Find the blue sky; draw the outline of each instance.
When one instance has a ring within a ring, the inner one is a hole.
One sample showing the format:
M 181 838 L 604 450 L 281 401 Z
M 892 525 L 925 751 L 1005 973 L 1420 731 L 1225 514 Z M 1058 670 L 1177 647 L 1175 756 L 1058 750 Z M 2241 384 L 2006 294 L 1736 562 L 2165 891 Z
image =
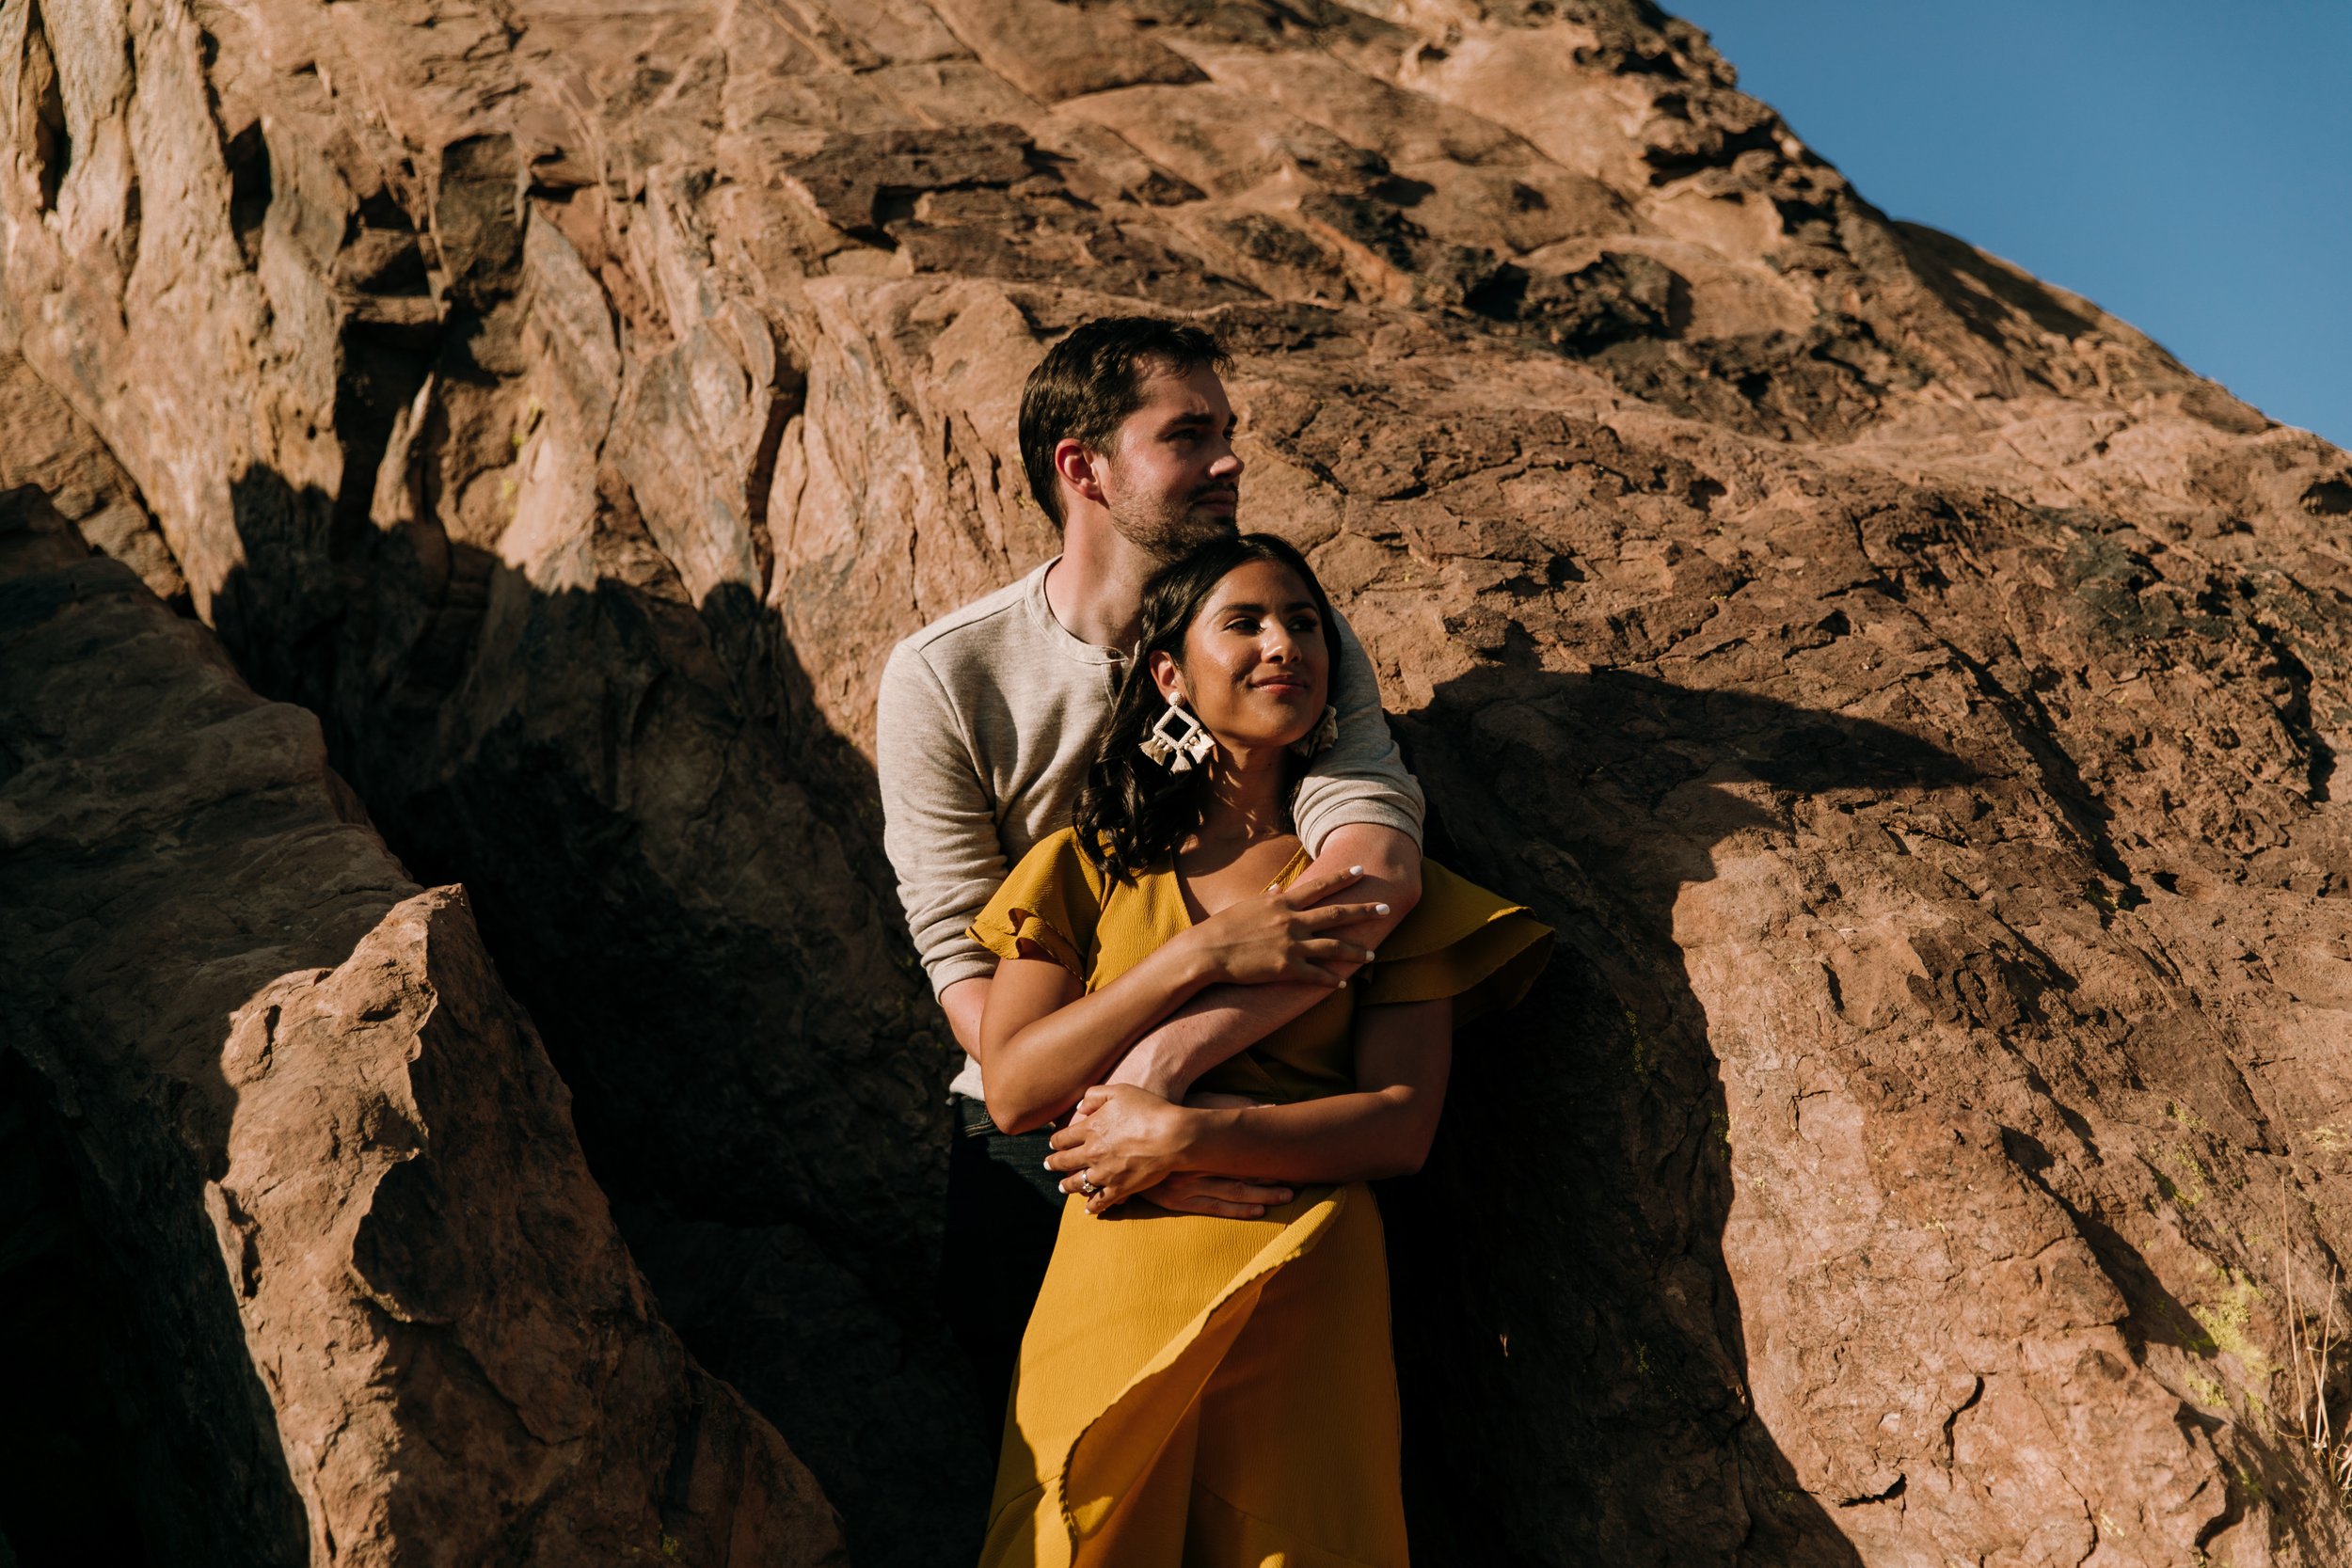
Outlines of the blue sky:
M 1798 135 L 1889 214 L 1943 229 L 2091 299 L 2150 334 L 2191 367 L 2278 420 L 2352 445 L 2352 0 L 1667 0 L 1667 8 L 1706 29 L 1740 72 L 1741 88 L 1777 107 Z

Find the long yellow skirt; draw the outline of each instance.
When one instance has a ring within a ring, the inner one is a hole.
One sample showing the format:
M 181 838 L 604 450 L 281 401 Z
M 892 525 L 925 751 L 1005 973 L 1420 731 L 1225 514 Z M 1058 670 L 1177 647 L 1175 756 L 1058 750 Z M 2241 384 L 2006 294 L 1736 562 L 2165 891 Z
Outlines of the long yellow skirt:
M 1024 1341 L 1008 1419 L 982 1568 L 1401 1568 L 1407 1562 L 1400 1493 L 1398 1402 L 1391 1343 L 1383 1228 L 1371 1192 L 1361 1184 L 1308 1189 L 1258 1221 L 1171 1214 L 1135 1204 L 1092 1219 L 1074 1196 L 1066 1206 L 1053 1259 Z

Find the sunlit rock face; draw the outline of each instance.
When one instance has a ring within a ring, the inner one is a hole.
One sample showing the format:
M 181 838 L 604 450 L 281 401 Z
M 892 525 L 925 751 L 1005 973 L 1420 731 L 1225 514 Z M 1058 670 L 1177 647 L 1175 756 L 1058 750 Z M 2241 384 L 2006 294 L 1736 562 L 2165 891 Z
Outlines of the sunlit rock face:
M 2091 304 L 1868 205 L 1753 99 L 1697 32 L 1638 3 L 798 0 L 639 8 L 5 0 L 0 103 L 12 117 L 0 296 L 24 365 L 83 417 L 154 527 L 89 532 L 211 625 L 254 688 L 317 714 L 328 756 L 418 878 L 464 884 L 483 938 L 563 1077 L 588 1164 L 664 1314 L 810 1466 L 861 1565 L 954 1561 L 973 1537 L 994 1439 L 948 1349 L 932 1287 L 948 1051 L 902 938 L 871 801 L 872 688 L 891 641 L 1053 551 L 1013 450 L 1017 388 L 1047 341 L 1087 315 L 1149 308 L 1210 324 L 1236 352 L 1247 522 L 1298 542 L 1372 649 L 1455 864 L 1534 903 L 1565 941 L 1537 997 L 1465 1045 L 1446 1133 L 1430 1171 L 1390 1196 L 1414 1524 L 1426 1562 L 2326 1564 L 2352 1544 L 2303 1422 L 2352 1402 L 2352 1372 L 2312 1358 L 2352 1221 L 2352 905 L 2333 759 L 2350 733 L 2346 457 L 2248 408 Z

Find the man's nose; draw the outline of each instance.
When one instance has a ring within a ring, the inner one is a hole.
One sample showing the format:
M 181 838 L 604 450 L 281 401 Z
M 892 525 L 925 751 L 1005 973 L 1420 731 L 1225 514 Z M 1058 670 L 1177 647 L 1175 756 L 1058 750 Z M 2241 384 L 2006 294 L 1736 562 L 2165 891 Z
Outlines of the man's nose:
M 1211 464 L 1207 473 L 1213 478 L 1237 482 L 1245 466 L 1243 460 L 1235 450 L 1229 445 Z

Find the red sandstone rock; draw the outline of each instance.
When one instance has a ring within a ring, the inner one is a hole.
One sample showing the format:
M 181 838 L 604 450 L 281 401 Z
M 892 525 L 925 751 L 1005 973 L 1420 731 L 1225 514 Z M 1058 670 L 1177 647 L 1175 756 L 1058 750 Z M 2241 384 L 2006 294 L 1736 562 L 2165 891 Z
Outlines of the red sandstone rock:
M 41 491 L 51 508 L 96 548 L 131 566 L 156 595 L 167 601 L 184 602 L 187 589 L 170 551 L 139 502 L 137 490 L 84 422 L 72 417 L 50 388 L 0 341 L 0 427 L 8 433 L 0 446 L 0 492 L 27 486 Z
M 17 105 L 1 290 L 34 370 L 87 415 L 155 515 L 194 602 L 262 689 L 318 711 L 333 755 L 412 864 L 469 887 L 487 937 L 572 1087 L 591 1163 L 688 1341 L 775 1418 L 841 1506 L 862 1563 L 949 1561 L 969 1531 L 990 1433 L 943 1428 L 957 1393 L 926 1294 L 946 1049 L 903 951 L 859 752 L 890 641 L 1050 551 L 1010 436 L 1019 380 L 1055 332 L 1106 309 L 1196 312 L 1239 350 L 1249 518 L 1303 544 L 1375 653 L 1457 859 L 1559 924 L 1569 950 L 1539 999 L 1466 1054 L 1441 1158 L 1393 1202 L 1420 1554 L 1429 1562 L 2315 1564 L 2352 1549 L 2296 1412 L 2352 1399 L 2341 1363 L 2315 1397 L 2291 1370 L 2298 1338 L 2341 1292 L 2352 934 L 2333 760 L 2349 734 L 2345 455 L 2203 383 L 2131 327 L 1944 234 L 1885 220 L 1752 99 L 1695 30 L 1620 0 L 1559 5 L 680 4 L 652 12 L 262 0 L 192 18 L 158 0 L 5 12 L 0 103 Z
M 38 490 L 0 493 L 0 928 L 4 1150 L 13 1172 L 0 1273 L 10 1305 L 0 1377 L 11 1388 L 4 1528 L 21 1561 L 370 1564 L 666 1560 L 765 1564 L 840 1562 L 831 1509 L 771 1427 L 690 1359 L 655 1309 L 578 1149 L 564 1085 L 497 977 L 458 889 L 417 890 L 327 766 L 314 719 L 247 691 L 205 629 L 168 611 L 120 564 L 92 554 Z M 59 409 L 14 395 L 11 437 L 84 457 L 61 477 L 103 490 L 108 471 Z

